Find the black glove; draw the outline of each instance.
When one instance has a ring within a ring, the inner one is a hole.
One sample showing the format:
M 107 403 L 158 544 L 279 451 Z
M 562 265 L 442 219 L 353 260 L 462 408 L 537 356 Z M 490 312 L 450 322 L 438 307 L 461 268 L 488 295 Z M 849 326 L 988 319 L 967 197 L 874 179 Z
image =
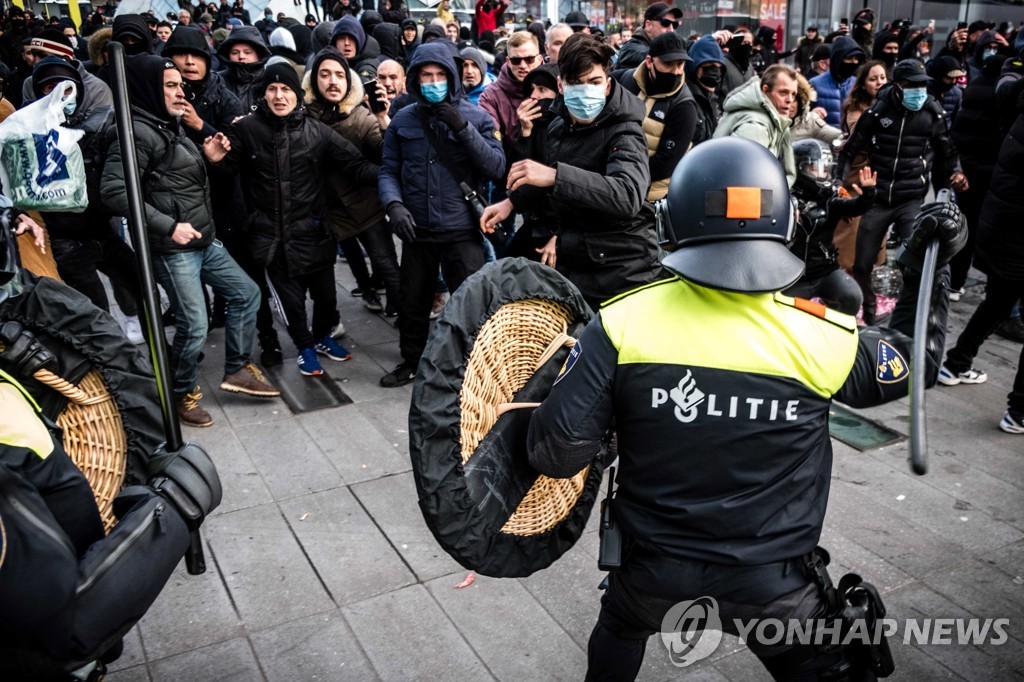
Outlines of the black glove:
M 416 229 L 415 222 L 412 215 L 401 202 L 395 201 L 388 205 L 386 211 L 389 223 L 393 234 L 400 238 L 403 242 L 408 243 L 414 242 L 416 238 Z
M 159 494 L 172 503 L 191 530 L 199 527 L 208 514 L 218 507 L 222 498 L 222 489 L 218 473 L 209 455 L 196 443 L 186 443 L 178 452 L 167 453 L 162 444 L 151 458 L 151 465 L 157 464 L 165 467 L 148 482 L 149 486 Z
M 27 378 L 33 376 L 35 372 L 41 368 L 56 372 L 57 366 L 57 359 L 47 348 L 42 345 L 30 331 L 25 330 L 20 323 L 12 320 L 3 323 L 0 327 L 0 356 L 14 374 L 23 378 Z
M 450 102 L 445 101 L 434 105 L 433 110 L 434 115 L 451 129 L 456 132 L 460 131 L 467 126 L 467 122 L 462 117 L 458 110 L 458 106 Z
M 929 243 L 934 239 L 939 240 L 939 249 L 937 267 L 941 267 L 946 264 L 965 246 L 967 239 L 967 231 L 966 220 L 957 206 L 952 203 L 933 203 L 923 206 L 914 223 L 911 236 L 901 248 L 898 257 L 899 263 L 918 272 L 922 269 L 925 252 Z

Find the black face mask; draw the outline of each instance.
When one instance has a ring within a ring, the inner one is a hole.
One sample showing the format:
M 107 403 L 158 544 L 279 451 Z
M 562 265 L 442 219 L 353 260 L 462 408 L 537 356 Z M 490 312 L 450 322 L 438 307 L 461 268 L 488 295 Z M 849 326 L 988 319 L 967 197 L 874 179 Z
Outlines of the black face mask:
M 886 66 L 887 70 L 891 71 L 897 61 L 899 55 L 895 53 L 883 53 L 881 56 L 881 60 Z
M 682 76 L 678 74 L 662 72 L 654 69 L 652 74 L 649 70 L 647 80 L 647 93 L 654 95 L 671 92 L 680 86 Z
M 871 31 L 859 25 L 853 27 L 852 36 L 855 41 L 859 43 L 865 43 L 871 39 Z
M 555 116 L 555 112 L 551 108 L 554 102 L 554 98 L 537 99 L 537 103 L 542 115 L 534 121 L 535 126 L 539 125 L 545 127 L 552 121 Z
M 710 89 L 717 89 L 722 81 L 722 68 L 719 66 L 705 66 L 701 71 L 698 81 L 704 86 Z
M 728 42 L 729 54 L 739 67 L 744 71 L 749 65 L 749 61 L 752 50 L 752 45 L 743 43 L 743 36 L 738 36 Z
M 837 67 L 836 71 L 837 71 L 838 80 L 845 81 L 855 74 L 860 65 L 859 63 L 850 64 L 848 63 L 840 63 Z

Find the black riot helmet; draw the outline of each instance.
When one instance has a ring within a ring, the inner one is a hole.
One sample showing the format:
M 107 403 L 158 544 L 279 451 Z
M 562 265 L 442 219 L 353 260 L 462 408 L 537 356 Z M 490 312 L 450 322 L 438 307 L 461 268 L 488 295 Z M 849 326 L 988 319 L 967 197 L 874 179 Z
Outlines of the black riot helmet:
M 829 146 L 817 139 L 805 139 L 793 143 L 793 150 L 794 160 L 797 170 L 797 176 L 793 189 L 794 194 L 800 198 L 819 202 L 826 201 L 831 196 L 833 189 L 833 174 L 835 166 L 833 155 Z
M 790 252 L 785 244 L 792 239 L 795 217 L 785 173 L 778 159 L 765 148 L 751 141 L 735 137 L 709 140 L 694 148 L 684 156 L 672 175 L 662 214 L 664 234 L 663 243 L 676 249 L 662 261 L 667 269 L 694 283 L 711 288 L 744 293 L 764 293 L 782 290 L 794 283 L 803 273 L 804 263 Z

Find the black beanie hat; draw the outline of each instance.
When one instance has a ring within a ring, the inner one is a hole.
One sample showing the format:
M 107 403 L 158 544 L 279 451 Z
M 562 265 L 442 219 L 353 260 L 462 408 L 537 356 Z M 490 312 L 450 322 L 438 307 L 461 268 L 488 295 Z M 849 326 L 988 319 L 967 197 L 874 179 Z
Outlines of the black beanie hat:
M 299 78 L 294 68 L 288 64 L 283 62 L 278 62 L 269 65 L 265 68 L 262 80 L 259 88 L 258 95 L 262 97 L 270 83 L 281 83 L 294 91 L 301 105 L 303 92 Z

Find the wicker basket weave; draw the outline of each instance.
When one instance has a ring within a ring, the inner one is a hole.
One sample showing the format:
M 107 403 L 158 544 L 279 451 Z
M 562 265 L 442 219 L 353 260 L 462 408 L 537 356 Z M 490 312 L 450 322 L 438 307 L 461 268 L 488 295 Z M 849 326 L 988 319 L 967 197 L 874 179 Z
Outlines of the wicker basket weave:
M 480 443 L 497 421 L 501 406 L 511 402 L 516 394 L 559 347 L 576 343 L 566 332 L 572 316 L 567 306 L 547 300 L 530 299 L 502 305 L 482 326 L 473 345 L 465 373 L 461 395 L 461 452 L 463 465 L 468 461 Z M 503 533 L 525 536 L 539 534 L 550 530 L 568 515 L 583 491 L 588 468 L 569 479 L 553 479 L 540 475 L 502 528 Z
M 113 501 L 122 488 L 125 476 L 127 447 L 125 432 L 120 413 L 99 372 L 93 368 L 83 379 L 77 387 L 56 375 L 41 369 L 35 374 L 35 378 L 68 398 L 67 406 L 57 418 L 57 424 L 63 431 L 63 444 L 67 453 L 85 476 L 93 491 L 105 528 L 108 532 L 116 523 L 112 508 Z

